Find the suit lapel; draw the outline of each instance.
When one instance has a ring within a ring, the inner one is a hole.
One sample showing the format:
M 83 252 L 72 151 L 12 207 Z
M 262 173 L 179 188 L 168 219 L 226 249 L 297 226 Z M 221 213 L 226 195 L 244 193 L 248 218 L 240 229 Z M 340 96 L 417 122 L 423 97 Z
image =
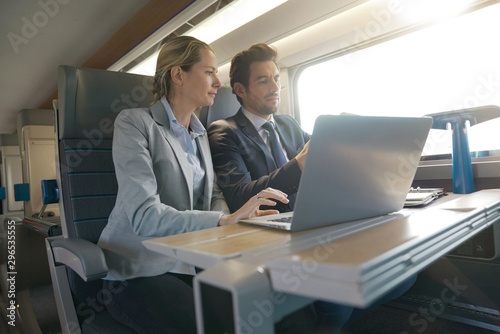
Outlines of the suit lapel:
M 186 184 L 190 197 L 190 206 L 193 210 L 193 176 L 191 168 L 187 160 L 186 155 L 179 142 L 174 132 L 171 127 L 170 121 L 167 115 L 167 113 L 160 100 L 151 107 L 152 116 L 156 123 L 160 124 L 159 128 L 162 133 L 174 152 L 176 159 L 183 173 Z
M 260 149 L 265 156 L 266 160 L 266 164 L 269 171 L 272 171 L 276 169 L 276 165 L 270 151 L 257 131 L 254 126 L 243 113 L 240 107 L 240 109 L 234 117 L 236 122 L 241 129 L 244 134 Z
M 210 181 L 214 179 L 214 172 L 212 166 L 213 166 L 212 162 L 210 149 L 206 133 L 204 136 L 200 136 L 196 137 L 196 141 L 201 154 L 202 161 L 204 165 L 206 173 L 205 176 L 205 182 L 203 198 L 204 199 L 203 206 L 204 210 L 210 211 L 211 207 L 211 201 L 213 190 L 213 182 Z
M 276 130 L 280 139 L 282 146 L 285 148 L 286 152 L 288 158 L 296 156 L 298 152 L 295 151 L 295 147 L 293 147 L 291 138 L 290 137 L 287 132 L 283 130 L 280 126 L 279 122 L 278 122 L 275 117 L 276 126 Z

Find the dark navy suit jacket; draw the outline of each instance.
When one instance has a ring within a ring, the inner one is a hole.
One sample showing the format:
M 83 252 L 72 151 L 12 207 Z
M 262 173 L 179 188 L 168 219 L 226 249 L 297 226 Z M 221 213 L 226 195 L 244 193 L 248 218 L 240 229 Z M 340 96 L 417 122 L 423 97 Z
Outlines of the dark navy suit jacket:
M 230 210 L 234 212 L 260 191 L 268 187 L 278 189 L 290 195 L 297 192 L 301 172 L 297 162 L 294 158 L 302 149 L 306 142 L 310 139 L 310 135 L 303 131 L 295 120 L 289 116 L 283 115 L 275 115 L 276 127 L 281 142 L 286 151 L 290 161 L 277 170 L 271 153 L 253 125 L 240 109 L 236 115 L 223 120 L 216 121 L 209 126 L 208 133 L 213 162 L 217 177 L 217 181 L 223 192 Z M 288 205 L 278 204 L 275 208 L 282 212 L 289 211 Z

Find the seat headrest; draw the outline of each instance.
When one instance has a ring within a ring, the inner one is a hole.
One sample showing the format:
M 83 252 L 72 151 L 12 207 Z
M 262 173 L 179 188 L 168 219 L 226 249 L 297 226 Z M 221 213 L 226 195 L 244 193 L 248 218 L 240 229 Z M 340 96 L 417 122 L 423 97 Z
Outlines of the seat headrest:
M 208 129 L 208 127 L 211 123 L 220 119 L 224 119 L 231 116 L 235 115 L 241 106 L 241 105 L 237 99 L 235 94 L 233 94 L 231 87 L 225 86 L 218 89 L 217 94 L 214 100 L 214 104 L 211 106 L 202 108 L 200 115 L 200 119 L 203 125 Z
M 17 130 L 18 142 L 20 146 L 23 141 L 23 131 L 22 131 L 25 126 L 33 125 L 50 126 L 54 127 L 54 111 L 50 109 L 23 109 L 18 112 L 17 118 L 17 125 L 16 123 Z
M 0 137 L 0 147 L 5 146 L 18 146 L 18 136 L 15 134 L 1 134 Z
M 60 66 L 58 76 L 58 127 L 59 139 L 80 138 L 85 138 L 96 135 L 96 130 L 101 138 L 112 138 L 113 130 L 113 123 L 118 113 L 124 109 L 144 107 L 149 107 L 153 100 L 152 87 L 152 77 L 127 73 L 68 66 Z
M 24 126 L 29 125 L 43 125 L 54 126 L 54 111 L 50 109 L 23 109 L 19 111 L 17 118 L 17 128 L 18 134 Z

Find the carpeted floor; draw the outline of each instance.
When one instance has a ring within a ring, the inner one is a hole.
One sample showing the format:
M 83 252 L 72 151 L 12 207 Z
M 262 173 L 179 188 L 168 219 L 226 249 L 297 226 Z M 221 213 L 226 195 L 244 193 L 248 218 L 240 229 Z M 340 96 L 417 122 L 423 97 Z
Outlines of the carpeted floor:
M 32 307 L 38 322 L 39 327 L 43 334 L 58 334 L 62 332 L 59 322 L 56 305 L 54 294 L 52 287 L 52 285 L 46 285 L 40 287 L 34 288 L 30 290 L 31 299 Z
M 374 309 L 367 313 L 348 329 L 342 332 L 342 334 L 494 334 L 499 332 L 486 329 L 436 317 L 418 318 L 412 317 L 413 312 L 384 305 Z M 43 334 L 60 334 L 61 330 L 57 316 L 57 311 L 53 294 L 52 287 L 49 285 L 30 290 L 33 309 L 38 321 Z

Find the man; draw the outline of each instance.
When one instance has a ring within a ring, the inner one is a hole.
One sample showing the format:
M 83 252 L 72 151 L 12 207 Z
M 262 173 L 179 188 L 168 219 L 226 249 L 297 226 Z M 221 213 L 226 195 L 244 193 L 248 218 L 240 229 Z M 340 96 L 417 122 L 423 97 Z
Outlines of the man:
M 288 194 L 291 204 L 296 193 L 308 150 L 310 135 L 303 131 L 293 118 L 283 115 L 275 115 L 279 107 L 280 91 L 279 70 L 277 64 L 277 51 L 264 43 L 259 43 L 237 54 L 232 60 L 230 72 L 231 86 L 242 106 L 235 116 L 212 123 L 208 130 L 209 139 L 214 167 L 217 174 L 218 181 L 231 211 L 235 211 L 244 204 L 246 200 L 268 187 L 280 190 Z M 318 320 L 319 332 L 324 329 L 330 332 L 344 324 L 353 311 L 352 307 L 321 302 L 315 302 L 314 307 Z M 292 327 L 300 325 L 308 309 L 302 309 L 299 313 L 295 313 L 288 318 L 294 319 Z M 278 202 L 275 208 L 282 212 L 293 210 L 293 205 Z M 271 122 L 274 128 L 268 128 L 267 122 Z M 274 146 L 272 141 L 277 139 L 278 147 Z
M 310 136 L 289 116 L 276 115 L 279 107 L 280 90 L 279 71 L 277 64 L 277 51 L 265 44 L 259 43 L 237 54 L 232 60 L 230 72 L 231 86 L 242 106 L 235 116 L 212 123 L 208 129 L 208 133 L 214 167 L 217 174 L 218 183 L 222 189 L 231 212 L 237 210 L 251 197 L 269 186 L 289 194 L 290 204 L 283 204 L 278 202 L 275 208 L 281 211 L 293 210 L 293 198 L 297 191 L 308 149 Z M 317 318 L 316 329 L 310 333 L 333 333 L 350 324 L 367 311 L 367 309 L 355 309 L 351 307 L 322 301 L 317 301 L 313 303 Z M 374 307 L 402 295 L 416 280 L 412 277 L 376 302 Z M 300 323 L 301 317 L 299 312 L 288 317 Z M 272 123 L 278 135 L 273 138 L 274 130 L 267 125 L 268 121 Z M 278 144 L 273 145 L 274 139 L 278 139 Z M 280 157 L 280 152 L 285 155 Z
M 259 43 L 239 53 L 233 58 L 230 71 L 231 86 L 242 106 L 235 116 L 212 123 L 208 130 L 209 139 L 214 166 L 221 187 L 231 211 L 237 210 L 251 197 L 269 186 L 289 194 L 290 204 L 278 203 L 275 208 L 282 212 L 293 210 L 294 197 L 296 193 L 307 153 L 310 136 L 304 132 L 292 117 L 284 115 L 275 115 L 278 111 L 280 99 L 280 76 L 277 64 L 277 51 L 265 44 Z

